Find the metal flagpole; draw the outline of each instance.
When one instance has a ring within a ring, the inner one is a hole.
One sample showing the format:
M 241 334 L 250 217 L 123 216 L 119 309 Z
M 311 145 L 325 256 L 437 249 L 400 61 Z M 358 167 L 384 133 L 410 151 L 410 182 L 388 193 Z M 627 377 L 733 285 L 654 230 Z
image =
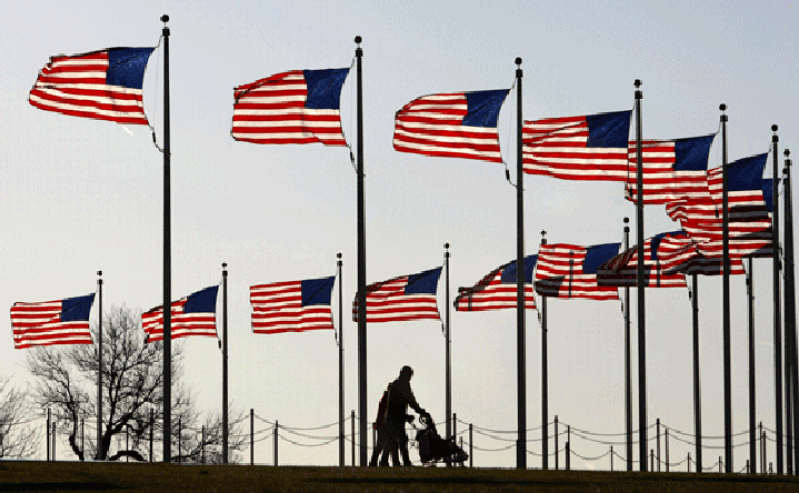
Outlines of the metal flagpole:
M 223 333 L 222 337 L 223 353 L 223 421 L 222 425 L 223 429 L 223 444 L 222 456 L 223 464 L 228 464 L 229 458 L 229 450 L 228 446 L 229 436 L 229 427 L 228 388 L 228 328 L 227 283 L 228 274 L 227 267 L 227 263 L 222 263 L 223 273 L 223 315 L 222 319 Z
M 170 32 L 166 24 L 169 20 L 169 15 L 162 15 L 161 20 L 165 25 L 162 30 L 164 41 L 164 144 L 163 152 L 164 162 L 164 207 L 163 266 L 163 375 L 164 379 L 163 388 L 163 462 L 169 463 L 171 459 L 171 387 L 172 380 L 171 369 L 171 234 L 170 161 L 171 154 L 170 139 L 169 82 L 169 40 Z
M 541 300 L 542 307 L 541 316 L 541 342 L 542 364 L 541 381 L 542 391 L 542 470 L 548 470 L 548 348 L 547 337 L 548 333 L 547 316 L 547 297 L 542 295 Z M 547 241 L 545 237 L 546 231 L 542 230 L 541 234 L 542 236 L 541 245 L 546 245 Z M 557 448 L 554 453 L 557 454 Z
M 365 238 L 364 183 L 363 137 L 362 62 L 363 52 L 360 46 L 362 40 L 361 36 L 356 36 L 355 41 L 357 45 L 355 56 L 356 56 L 357 90 L 357 207 L 358 279 L 358 349 L 359 407 L 360 421 L 359 425 L 360 447 L 360 466 L 368 466 L 367 438 L 367 353 L 366 310 L 366 269 Z
M 790 169 L 792 163 L 789 158 L 790 152 L 786 148 L 784 152 L 785 158 L 784 181 L 785 179 L 784 196 L 785 215 L 784 219 L 785 227 L 784 237 L 785 245 L 785 289 L 786 301 L 790 299 L 791 303 L 786 302 L 786 331 L 790 332 L 791 385 L 791 395 L 793 403 L 792 409 L 793 413 L 793 441 L 794 447 L 799 446 L 799 395 L 799 379 L 797 363 L 797 335 L 796 320 L 795 291 L 794 248 L 792 201 L 792 185 Z M 795 462 L 794 471 L 799 472 L 799 454 L 795 448 L 793 456 Z
M 625 413 L 626 435 L 626 463 L 628 472 L 633 471 L 633 441 L 632 392 L 631 369 L 631 345 L 630 302 L 630 289 L 629 285 L 625 285 L 624 290 L 624 308 L 625 344 Z M 629 250 L 629 217 L 624 217 L 624 251 Z
M 642 153 L 642 128 L 641 107 L 642 91 L 640 91 L 641 81 L 635 80 L 636 122 L 637 196 L 637 231 L 638 253 L 637 269 L 638 319 L 638 349 L 639 401 L 639 458 L 640 470 L 646 472 L 647 468 L 647 409 L 646 386 L 645 303 L 644 252 L 643 174 Z
M 345 441 L 344 436 L 345 432 L 344 417 L 344 379 L 343 346 L 343 285 L 342 268 L 343 264 L 342 257 L 342 253 L 337 253 L 337 264 L 339 289 L 338 298 L 339 312 L 338 325 L 339 335 L 338 339 L 339 351 L 339 465 L 343 468 L 345 460 Z
M 102 291 L 103 281 L 101 277 L 103 271 L 97 271 L 98 279 L 99 302 L 98 311 L 99 318 L 98 327 L 98 380 L 97 403 L 98 414 L 97 415 L 97 455 L 96 460 L 101 460 L 105 458 L 100 456 L 102 437 L 102 397 L 103 347 L 103 332 L 102 328 L 103 322 Z
M 451 380 L 451 339 L 450 312 L 449 271 L 449 262 L 450 256 L 449 247 L 449 243 L 444 243 L 445 255 L 444 253 L 446 274 L 445 277 L 445 334 L 445 343 L 446 347 L 445 354 L 446 365 L 445 376 L 445 389 L 446 397 L 445 401 L 446 425 L 446 436 L 449 440 L 452 436 Z
M 702 473 L 702 427 L 700 365 L 699 336 L 699 315 L 698 292 L 698 276 L 695 272 L 692 276 L 692 290 L 691 294 L 692 310 L 692 335 L 693 357 L 693 387 L 695 437 L 695 457 L 697 472 Z
M 731 348 L 730 319 L 730 284 L 729 279 L 730 267 L 729 242 L 729 230 L 727 148 L 726 127 L 728 119 L 727 115 L 723 113 L 720 118 L 722 130 L 722 220 L 723 232 L 722 239 L 723 251 L 722 260 L 723 274 L 722 278 L 723 296 L 723 322 L 722 326 L 723 332 L 723 375 L 724 397 L 724 424 L 725 472 L 733 473 L 732 425 L 731 382 Z M 722 112 L 726 111 L 726 105 L 721 103 L 720 108 Z
M 517 111 L 517 240 L 517 378 L 518 416 L 517 469 L 526 469 L 527 465 L 526 436 L 526 355 L 525 324 L 524 255 L 524 221 L 522 145 L 522 81 L 523 73 L 520 67 L 522 59 L 516 57 Z
M 746 282 L 748 303 L 748 323 L 749 327 L 748 334 L 749 338 L 748 342 L 749 348 L 749 435 L 750 439 L 749 448 L 749 460 L 751 467 L 750 473 L 755 474 L 757 470 L 756 455 L 757 447 L 756 432 L 756 396 L 755 392 L 756 388 L 755 375 L 755 332 L 754 309 L 754 284 L 753 261 L 752 257 L 748 257 L 748 265 Z
M 783 414 L 782 391 L 783 380 L 782 369 L 782 339 L 781 316 L 780 263 L 779 224 L 779 192 L 778 187 L 779 183 L 778 162 L 778 146 L 777 125 L 772 125 L 771 130 L 775 133 L 772 137 L 773 150 L 772 213 L 772 233 L 774 245 L 773 266 L 774 340 L 775 390 L 775 429 L 776 451 L 777 474 L 781 475 L 784 471 L 783 464 Z

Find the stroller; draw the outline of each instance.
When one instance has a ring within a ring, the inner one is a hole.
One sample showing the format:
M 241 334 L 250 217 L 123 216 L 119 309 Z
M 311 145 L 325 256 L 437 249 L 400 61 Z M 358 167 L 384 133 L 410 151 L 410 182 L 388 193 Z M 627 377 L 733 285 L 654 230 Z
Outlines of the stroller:
M 455 443 L 455 437 L 448 440 L 441 438 L 436 429 L 435 424 L 429 415 L 421 415 L 418 422 L 424 427 L 420 428 L 414 427 L 417 431 L 415 439 L 418 445 L 421 462 L 425 465 L 430 465 L 434 466 L 437 462 L 443 462 L 449 465 L 456 464 L 462 466 L 464 462 L 468 459 L 469 455 Z

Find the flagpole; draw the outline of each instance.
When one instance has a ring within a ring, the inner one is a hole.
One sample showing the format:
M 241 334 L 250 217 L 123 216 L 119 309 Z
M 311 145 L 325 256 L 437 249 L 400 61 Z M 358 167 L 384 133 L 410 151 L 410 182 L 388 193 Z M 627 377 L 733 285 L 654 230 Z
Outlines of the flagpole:
M 642 92 L 639 88 L 642 84 L 640 80 L 636 80 L 634 84 L 636 88 L 635 94 L 636 108 L 636 133 L 637 195 L 638 199 L 636 204 L 637 222 L 638 260 L 637 262 L 638 330 L 639 421 L 639 459 L 640 471 L 647 472 L 647 408 L 646 385 L 645 305 L 644 252 L 644 225 L 643 192 L 642 136 L 642 129 L 641 106 Z
M 782 366 L 782 339 L 781 316 L 780 262 L 779 223 L 779 192 L 778 187 L 779 183 L 778 162 L 778 137 L 776 133 L 778 129 L 778 125 L 772 125 L 771 130 L 775 133 L 772 137 L 773 151 L 772 213 L 773 259 L 774 348 L 775 382 L 775 426 L 777 475 L 782 475 L 784 471 L 783 464 L 783 410 L 782 387 L 783 383 Z
M 542 368 L 541 375 L 542 381 L 541 385 L 542 389 L 542 470 L 548 470 L 548 354 L 547 337 L 548 333 L 547 316 L 547 297 L 542 295 L 541 302 L 542 306 L 541 317 L 541 338 Z M 546 231 L 542 229 L 541 234 L 542 236 L 541 245 L 547 245 L 546 235 Z M 557 448 L 554 453 L 557 455 Z
M 691 295 L 692 307 L 692 318 L 693 376 L 694 408 L 695 442 L 695 453 L 696 471 L 702 473 L 702 435 L 701 402 L 700 363 L 699 338 L 699 315 L 698 292 L 698 274 L 692 273 L 692 291 Z
M 166 24 L 169 20 L 169 15 L 162 15 L 161 20 L 165 24 L 162 30 L 164 41 L 164 143 L 163 153 L 164 161 L 164 206 L 163 226 L 164 230 L 163 241 L 163 365 L 163 451 L 163 462 L 169 463 L 171 459 L 171 385 L 172 381 L 171 366 L 171 233 L 170 160 L 171 155 L 170 138 L 169 83 L 169 41 L 170 31 Z
M 450 308 L 449 301 L 450 297 L 449 286 L 449 260 L 450 256 L 449 247 L 449 243 L 444 243 L 445 251 L 444 255 L 445 261 L 445 300 L 446 298 L 445 307 L 445 360 L 446 365 L 445 374 L 445 380 L 446 400 L 445 404 L 446 422 L 446 439 L 452 438 L 452 421 L 451 392 L 451 343 Z
M 632 473 L 633 467 L 633 441 L 632 392 L 631 369 L 631 334 L 630 311 L 630 289 L 629 285 L 625 285 L 624 290 L 624 302 L 625 348 L 625 407 L 626 443 L 627 471 Z M 629 248 L 629 217 L 624 217 L 624 251 L 626 252 Z
M 756 429 L 756 396 L 755 392 L 756 388 L 755 375 L 755 332 L 754 309 L 754 283 L 753 258 L 749 256 L 746 282 L 748 303 L 748 313 L 749 377 L 749 435 L 750 439 L 749 448 L 750 473 L 756 473 L 756 452 L 757 448 Z
M 102 271 L 97 271 L 98 279 L 99 302 L 98 311 L 99 318 L 98 329 L 98 381 L 97 404 L 98 413 L 97 416 L 97 455 L 96 460 L 101 460 L 100 453 L 101 449 L 102 435 L 102 391 L 103 353 L 103 333 L 102 326 L 103 322 L 102 293 L 103 280 L 101 279 Z
M 517 376 L 518 416 L 517 469 L 527 469 L 526 432 L 526 356 L 524 268 L 524 224 L 523 179 L 522 148 L 522 82 L 523 72 L 520 66 L 522 62 L 522 58 L 516 58 L 517 110 L 517 247 Z
M 793 301 L 790 303 L 786 302 L 786 331 L 790 332 L 791 385 L 793 406 L 793 420 L 794 424 L 793 431 L 793 442 L 795 448 L 799 443 L 799 399 L 799 371 L 797 357 L 797 335 L 796 320 L 795 293 L 794 246 L 793 229 L 792 196 L 792 186 L 790 169 L 792 162 L 789 158 L 790 152 L 787 148 L 784 152 L 785 157 L 784 180 L 785 184 L 784 188 L 785 226 L 784 238 L 785 246 L 785 292 L 786 300 Z M 795 466 L 793 471 L 799 471 L 799 455 L 795 449 L 794 456 Z
M 223 421 L 222 425 L 223 429 L 223 444 L 222 456 L 223 464 L 228 464 L 229 458 L 229 450 L 228 446 L 229 436 L 229 432 L 228 385 L 228 317 L 227 294 L 227 284 L 228 272 L 226 263 L 222 263 L 223 273 L 223 312 L 222 323 L 223 333 L 222 337 L 223 353 Z
M 338 339 L 339 351 L 339 465 L 343 468 L 345 460 L 345 422 L 344 409 L 345 405 L 344 398 L 344 378 L 343 345 L 343 285 L 342 268 L 343 264 L 342 257 L 342 252 L 337 253 L 337 270 L 339 287 L 338 298 L 339 311 L 338 324 L 339 335 Z
M 366 275 L 364 189 L 363 129 L 362 70 L 362 62 L 363 52 L 360 46 L 362 40 L 361 36 L 356 36 L 355 41 L 357 45 L 356 51 L 357 121 L 357 202 L 358 284 L 358 352 L 359 406 L 360 466 L 368 466 L 367 447 L 367 365 L 366 298 Z
M 730 266 L 729 243 L 729 230 L 727 150 L 727 144 L 726 127 L 728 119 L 727 114 L 723 113 L 720 118 L 722 129 L 722 239 L 723 252 L 722 259 L 723 274 L 722 278 L 723 296 L 723 322 L 722 326 L 723 332 L 723 375 L 724 397 L 724 426 L 725 472 L 733 473 L 732 426 L 731 380 L 731 345 L 730 322 L 730 287 L 729 276 Z M 726 111 L 726 105 L 721 103 L 720 108 L 722 112 Z

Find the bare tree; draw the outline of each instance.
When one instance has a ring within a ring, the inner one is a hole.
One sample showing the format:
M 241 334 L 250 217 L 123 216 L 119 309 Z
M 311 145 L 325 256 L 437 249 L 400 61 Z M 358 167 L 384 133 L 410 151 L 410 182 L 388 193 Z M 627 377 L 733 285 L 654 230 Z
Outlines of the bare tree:
M 83 450 L 78 439 L 80 420 L 84 419 L 87 424 L 96 426 L 96 398 L 99 363 L 98 345 L 76 345 L 59 348 L 39 347 L 28 353 L 27 367 L 36 378 L 35 392 L 39 405 L 53 409 L 57 420 L 69 427 L 69 446 L 81 462 L 90 457 L 96 460 L 118 460 L 126 456 L 140 461 L 153 460 L 149 455 L 149 440 L 151 435 L 162 437 L 163 385 L 163 350 L 161 342 L 145 343 L 145 335 L 140 326 L 141 314 L 124 307 L 113 307 L 103 318 L 103 410 L 101 439 L 98 446 L 95 428 L 86 441 L 87 450 Z M 191 394 L 180 383 L 182 372 L 182 345 L 173 344 L 171 365 L 173 378 L 172 404 L 173 443 L 177 440 L 177 422 L 195 428 L 199 418 Z M 93 339 L 97 341 L 97 327 L 92 327 Z
M 26 393 L 18 388 L 10 386 L 10 377 L 0 377 L 0 458 L 13 458 L 18 459 L 31 457 L 38 448 L 41 438 L 41 432 L 37 433 L 35 429 L 30 423 L 39 418 L 34 418 L 29 401 L 26 397 Z

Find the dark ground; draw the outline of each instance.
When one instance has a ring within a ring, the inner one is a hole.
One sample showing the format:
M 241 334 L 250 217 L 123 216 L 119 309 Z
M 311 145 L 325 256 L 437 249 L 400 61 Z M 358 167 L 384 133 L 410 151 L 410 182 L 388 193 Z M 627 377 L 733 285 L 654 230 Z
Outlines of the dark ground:
M 706 493 L 749 492 L 799 492 L 799 478 L 791 477 L 677 473 L 640 473 L 573 471 L 519 471 L 512 469 L 424 468 L 285 467 L 255 466 L 184 466 L 165 464 L 145 464 L 14 462 L 0 462 L 0 493 L 13 491 L 46 492 L 188 492 L 199 491 L 231 493 L 244 492 L 496 492 L 698 492 Z

